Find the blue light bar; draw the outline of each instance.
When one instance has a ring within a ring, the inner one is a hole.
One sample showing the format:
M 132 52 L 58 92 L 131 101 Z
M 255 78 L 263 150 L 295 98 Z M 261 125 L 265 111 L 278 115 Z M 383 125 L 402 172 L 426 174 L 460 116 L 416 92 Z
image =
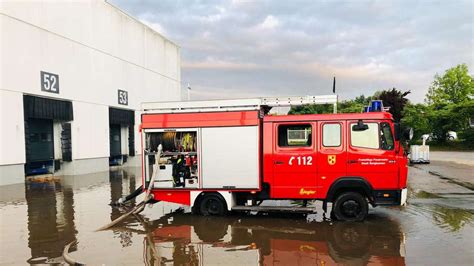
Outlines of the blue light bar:
M 369 105 L 364 107 L 363 112 L 380 112 L 384 111 L 383 103 L 382 100 L 372 100 Z

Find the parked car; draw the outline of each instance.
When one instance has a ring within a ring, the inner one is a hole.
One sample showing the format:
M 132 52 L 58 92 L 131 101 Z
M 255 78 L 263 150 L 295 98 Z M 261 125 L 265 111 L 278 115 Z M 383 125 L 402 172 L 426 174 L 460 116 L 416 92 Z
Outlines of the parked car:
M 427 143 L 438 139 L 438 137 L 432 133 L 428 134 L 424 134 L 421 136 L 421 140 L 425 139 Z M 457 134 L 457 132 L 452 131 L 448 131 L 446 135 L 446 140 L 453 141 L 458 139 Z
M 457 134 L 456 132 L 452 131 L 448 131 L 447 135 L 447 139 L 451 141 L 458 139 Z
M 427 142 L 431 141 L 433 137 L 433 136 L 432 132 L 431 134 L 423 134 L 421 137 L 422 142 L 424 140 Z

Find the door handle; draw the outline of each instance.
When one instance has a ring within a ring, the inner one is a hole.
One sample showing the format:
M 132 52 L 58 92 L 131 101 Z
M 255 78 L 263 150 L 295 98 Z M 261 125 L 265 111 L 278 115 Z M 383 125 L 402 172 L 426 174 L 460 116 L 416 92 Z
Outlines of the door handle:
M 274 161 L 274 164 L 279 165 L 285 164 L 281 161 Z
M 356 160 L 348 160 L 347 163 L 349 164 L 353 164 L 359 162 Z

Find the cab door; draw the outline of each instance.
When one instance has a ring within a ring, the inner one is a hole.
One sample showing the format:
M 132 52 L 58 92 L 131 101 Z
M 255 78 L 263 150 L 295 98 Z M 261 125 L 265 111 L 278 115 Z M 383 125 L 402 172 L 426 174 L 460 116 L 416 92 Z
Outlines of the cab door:
M 325 198 L 328 190 L 335 180 L 341 177 L 347 176 L 347 159 L 346 144 L 347 140 L 344 133 L 346 130 L 346 121 L 320 121 L 318 124 L 319 139 L 318 137 L 318 158 L 317 162 L 318 166 L 318 176 L 317 180 L 318 190 L 317 192 L 318 198 Z
M 398 182 L 398 167 L 396 161 L 396 155 L 392 129 L 389 122 L 364 120 L 363 124 L 367 125 L 367 129 L 363 130 L 358 130 L 354 127 L 358 121 L 350 121 L 348 127 L 349 141 L 348 145 L 347 176 L 361 177 L 367 180 L 374 189 L 388 189 L 397 188 Z
M 316 122 L 300 122 L 296 123 L 278 122 L 273 124 L 273 172 L 274 174 L 271 189 L 272 198 L 315 198 L 317 183 L 316 176 L 317 172 L 316 163 L 316 147 L 315 142 Z

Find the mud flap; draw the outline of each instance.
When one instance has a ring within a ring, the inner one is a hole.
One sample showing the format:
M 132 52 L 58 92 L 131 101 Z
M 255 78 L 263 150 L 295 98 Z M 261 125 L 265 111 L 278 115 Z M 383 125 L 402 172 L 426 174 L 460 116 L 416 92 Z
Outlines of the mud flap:
M 405 206 L 407 201 L 407 188 L 405 188 L 401 190 L 400 202 L 400 206 Z

